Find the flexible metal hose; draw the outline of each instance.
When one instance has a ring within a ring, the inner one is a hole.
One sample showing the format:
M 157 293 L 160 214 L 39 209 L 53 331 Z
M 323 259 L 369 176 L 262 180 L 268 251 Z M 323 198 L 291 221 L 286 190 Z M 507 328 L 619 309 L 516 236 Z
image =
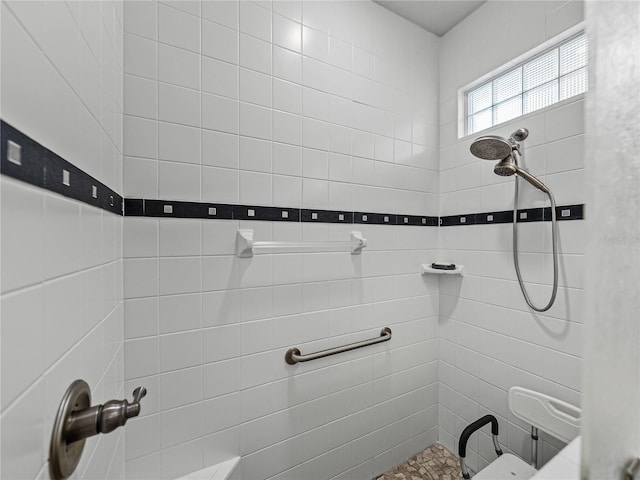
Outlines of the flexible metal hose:
M 547 304 L 543 307 L 538 307 L 534 305 L 530 299 L 523 282 L 519 266 L 518 253 L 517 221 L 518 207 L 519 177 L 515 175 L 514 213 L 513 211 L 513 254 L 516 273 L 520 287 L 526 302 L 530 308 L 538 312 L 544 312 L 550 309 L 556 298 L 558 286 L 558 263 L 557 240 L 556 204 L 553 194 L 548 188 L 546 192 L 549 198 L 551 206 L 552 238 L 553 266 L 554 270 L 553 287 L 551 296 Z

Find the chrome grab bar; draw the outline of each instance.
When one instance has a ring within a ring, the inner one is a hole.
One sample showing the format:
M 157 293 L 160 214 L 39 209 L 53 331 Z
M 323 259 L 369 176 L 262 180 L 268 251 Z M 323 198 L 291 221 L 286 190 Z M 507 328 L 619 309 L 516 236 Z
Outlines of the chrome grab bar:
M 301 354 L 300 350 L 296 347 L 292 347 L 286 352 L 285 359 L 286 363 L 292 365 L 301 362 L 305 362 L 360 348 L 388 341 L 392 338 L 392 330 L 388 327 L 384 327 L 381 332 L 379 337 L 349 344 L 308 354 Z

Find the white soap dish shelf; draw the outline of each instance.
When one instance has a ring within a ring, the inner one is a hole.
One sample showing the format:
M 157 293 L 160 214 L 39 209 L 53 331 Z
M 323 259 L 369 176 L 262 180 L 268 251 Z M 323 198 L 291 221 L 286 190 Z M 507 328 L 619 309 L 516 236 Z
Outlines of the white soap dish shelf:
M 450 275 L 462 275 L 464 266 L 460 265 L 456 265 L 455 269 L 449 270 L 436 269 L 431 266 L 431 264 L 420 264 L 420 271 L 422 275 L 427 274 Z

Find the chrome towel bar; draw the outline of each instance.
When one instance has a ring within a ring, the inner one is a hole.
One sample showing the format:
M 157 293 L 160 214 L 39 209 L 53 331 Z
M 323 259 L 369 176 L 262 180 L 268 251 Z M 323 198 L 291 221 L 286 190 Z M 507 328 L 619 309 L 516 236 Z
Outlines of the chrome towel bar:
M 308 354 L 301 354 L 300 350 L 296 347 L 292 347 L 286 352 L 285 359 L 286 363 L 292 365 L 301 362 L 305 362 L 337 354 L 388 341 L 392 338 L 392 330 L 388 327 L 384 327 L 381 332 L 379 337 L 349 344 Z

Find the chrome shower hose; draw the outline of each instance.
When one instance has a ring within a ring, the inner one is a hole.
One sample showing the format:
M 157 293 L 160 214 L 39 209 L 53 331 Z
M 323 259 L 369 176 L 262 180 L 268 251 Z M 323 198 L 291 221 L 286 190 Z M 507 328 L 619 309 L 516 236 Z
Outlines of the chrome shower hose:
M 557 232 L 556 205 L 554 197 L 550 189 L 545 192 L 549 198 L 551 206 L 552 238 L 553 268 L 553 288 L 551 296 L 547 304 L 542 307 L 535 306 L 530 299 L 523 282 L 520 270 L 518 258 L 517 216 L 518 209 L 519 183 L 519 179 L 517 175 L 515 179 L 513 225 L 513 253 L 515 268 L 519 284 L 527 305 L 536 312 L 544 312 L 549 310 L 554 303 L 556 298 L 558 286 L 558 264 L 557 241 Z

